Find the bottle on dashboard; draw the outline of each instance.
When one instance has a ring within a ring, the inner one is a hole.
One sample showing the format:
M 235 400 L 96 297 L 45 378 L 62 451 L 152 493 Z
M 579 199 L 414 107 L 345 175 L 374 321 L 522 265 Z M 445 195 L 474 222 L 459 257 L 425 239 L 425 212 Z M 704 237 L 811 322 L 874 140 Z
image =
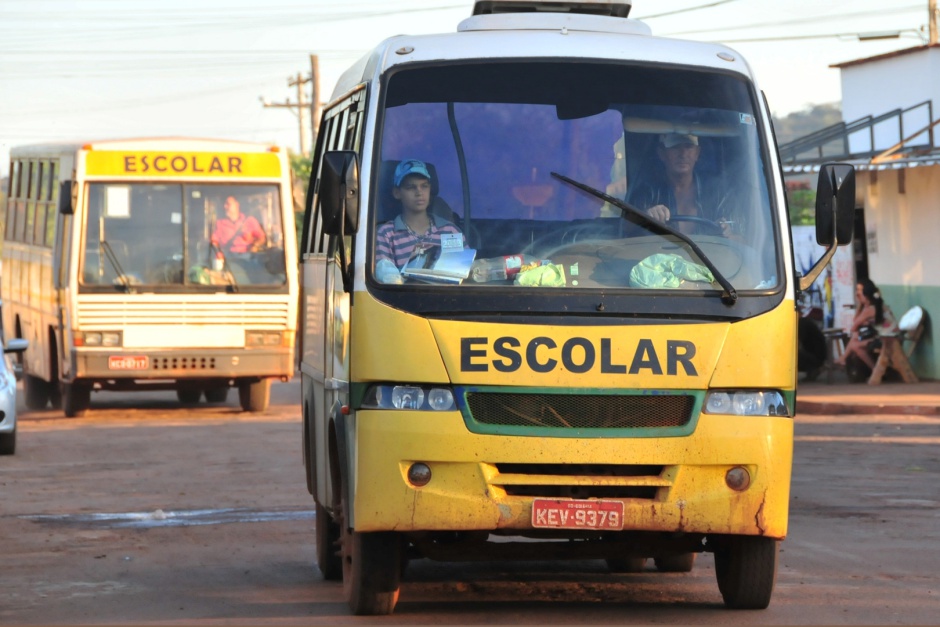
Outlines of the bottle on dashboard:
M 473 262 L 470 272 L 470 279 L 475 282 L 484 282 L 505 280 L 516 276 L 521 270 L 539 266 L 543 262 L 529 255 L 519 254 L 478 260 Z

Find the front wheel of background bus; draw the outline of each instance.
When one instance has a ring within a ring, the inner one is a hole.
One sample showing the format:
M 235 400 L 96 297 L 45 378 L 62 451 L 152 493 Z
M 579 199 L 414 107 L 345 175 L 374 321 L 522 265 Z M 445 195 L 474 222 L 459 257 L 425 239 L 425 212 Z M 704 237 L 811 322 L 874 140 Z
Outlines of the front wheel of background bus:
M 697 553 L 689 552 L 687 553 L 663 556 L 654 558 L 654 562 L 657 570 L 661 572 L 683 573 L 692 572 Z
M 777 569 L 778 541 L 771 538 L 752 536 L 731 537 L 727 543 L 716 550 L 714 556 L 717 582 L 726 606 L 732 609 L 765 609 L 769 604 L 773 591 Z
M 346 529 L 342 539 L 344 595 L 351 610 L 355 615 L 387 615 L 393 612 L 398 600 L 401 575 L 401 559 L 402 541 L 398 534 L 391 532 L 380 532 L 364 533 Z
M 243 382 L 239 383 L 238 388 L 240 405 L 244 411 L 253 412 L 261 412 L 267 409 L 270 397 L 270 391 L 271 379 L 262 379 L 259 381 Z
M 226 387 L 220 387 L 216 388 L 207 388 L 204 393 L 205 393 L 206 403 L 226 403 L 228 396 L 230 390 Z
M 338 551 L 340 547 L 340 527 L 332 518 L 328 511 L 321 504 L 315 503 L 315 525 L 317 564 L 325 580 L 332 581 L 340 581 L 343 577 L 343 561 Z
M 91 387 L 87 384 L 76 382 L 62 384 L 62 398 L 63 410 L 66 417 L 81 417 L 87 413 L 90 407 Z
M 24 398 L 24 402 L 27 409 L 32 410 L 40 410 L 45 408 L 49 402 L 51 384 L 40 378 L 29 374 L 24 374 L 23 378 Z
M 179 389 L 175 392 L 180 403 L 190 405 L 197 404 L 201 397 L 202 391 L 198 389 Z

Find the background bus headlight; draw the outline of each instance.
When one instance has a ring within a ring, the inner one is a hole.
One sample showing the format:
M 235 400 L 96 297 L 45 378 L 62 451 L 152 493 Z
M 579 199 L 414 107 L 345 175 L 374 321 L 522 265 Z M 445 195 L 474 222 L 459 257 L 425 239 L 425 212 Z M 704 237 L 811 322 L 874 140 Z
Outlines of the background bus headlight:
M 424 411 L 446 411 L 453 410 L 456 406 L 451 388 L 414 385 L 376 385 L 369 388 L 363 399 L 362 407 L 368 409 L 404 409 Z
M 756 391 L 752 390 L 715 390 L 709 392 L 706 396 L 703 412 L 709 414 L 724 414 L 746 416 L 792 416 L 781 393 L 773 390 Z
M 265 347 L 280 346 L 282 342 L 282 337 L 280 332 L 276 331 L 245 331 L 245 347 Z
M 102 332 L 85 332 L 82 336 L 82 345 L 92 347 L 119 347 L 122 345 L 121 332 L 112 332 L 104 331 Z

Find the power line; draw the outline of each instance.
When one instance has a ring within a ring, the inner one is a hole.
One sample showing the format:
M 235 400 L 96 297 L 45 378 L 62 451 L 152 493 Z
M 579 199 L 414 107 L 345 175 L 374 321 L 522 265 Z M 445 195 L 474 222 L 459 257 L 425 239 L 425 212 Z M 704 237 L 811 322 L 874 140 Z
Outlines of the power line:
M 776 27 L 811 23 L 815 24 L 832 19 L 844 22 L 846 17 L 842 15 L 832 15 L 824 17 L 810 17 L 787 20 L 778 20 L 774 21 L 721 27 L 709 29 L 699 29 L 688 31 L 671 32 L 668 36 L 676 36 L 749 29 L 753 28 Z M 892 7 L 892 14 L 897 15 L 898 13 L 923 9 L 922 4 L 899 7 Z M 884 16 L 884 10 L 879 9 L 870 11 L 854 11 L 852 17 L 857 18 L 871 15 Z
M 708 4 L 685 8 L 663 13 L 639 17 L 636 19 L 645 20 L 680 14 L 681 14 L 713 7 L 736 1 L 737 0 L 718 0 Z

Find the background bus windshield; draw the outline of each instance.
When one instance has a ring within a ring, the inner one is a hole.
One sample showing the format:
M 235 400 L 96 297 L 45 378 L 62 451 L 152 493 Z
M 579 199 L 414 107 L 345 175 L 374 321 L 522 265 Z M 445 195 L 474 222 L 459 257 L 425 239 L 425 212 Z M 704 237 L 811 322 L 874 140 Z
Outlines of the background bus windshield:
M 126 287 L 142 285 L 166 289 L 220 287 L 243 289 L 260 286 L 283 286 L 286 282 L 283 234 L 278 188 L 274 185 L 214 185 L 91 183 L 88 187 L 83 254 L 80 281 L 83 289 Z

